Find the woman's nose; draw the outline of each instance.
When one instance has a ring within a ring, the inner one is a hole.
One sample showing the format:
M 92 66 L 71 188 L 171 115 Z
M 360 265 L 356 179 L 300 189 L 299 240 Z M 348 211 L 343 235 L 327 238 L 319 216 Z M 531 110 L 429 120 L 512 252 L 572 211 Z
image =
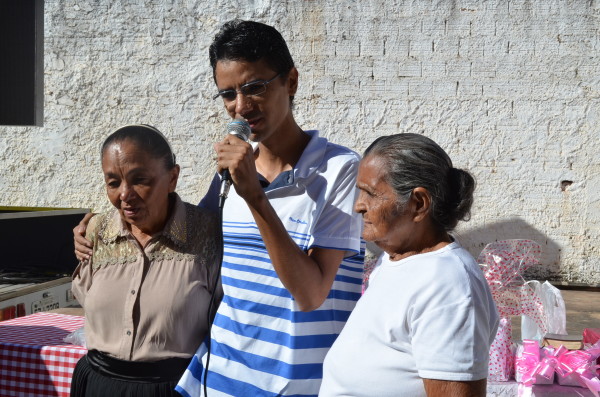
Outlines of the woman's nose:
M 364 213 L 365 211 L 365 207 L 361 196 L 363 195 L 360 192 L 355 202 L 354 209 L 355 212 L 360 213 Z
M 119 197 L 121 201 L 128 201 L 129 197 L 130 198 L 133 191 L 131 187 L 129 185 L 125 184 L 124 183 L 121 187 Z

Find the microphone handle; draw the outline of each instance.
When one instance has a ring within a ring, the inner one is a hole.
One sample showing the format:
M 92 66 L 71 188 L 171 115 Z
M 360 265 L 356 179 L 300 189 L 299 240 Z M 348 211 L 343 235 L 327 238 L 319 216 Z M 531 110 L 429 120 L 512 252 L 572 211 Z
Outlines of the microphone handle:
M 221 173 L 221 185 L 219 195 L 219 208 L 222 209 L 224 205 L 226 199 L 228 195 L 229 190 L 231 186 L 232 181 L 230 173 L 228 169 L 224 169 Z

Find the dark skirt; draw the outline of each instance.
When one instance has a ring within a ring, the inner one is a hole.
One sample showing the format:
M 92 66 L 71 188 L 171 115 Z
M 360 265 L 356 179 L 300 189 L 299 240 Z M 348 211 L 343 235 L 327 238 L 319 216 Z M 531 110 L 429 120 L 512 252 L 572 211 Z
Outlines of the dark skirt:
M 168 359 L 157 362 L 135 362 L 119 360 L 97 351 L 91 349 L 87 355 L 81 358 L 75 368 L 72 379 L 70 397 L 79 397 L 181 397 L 174 389 L 186 368 L 190 360 L 177 358 Z

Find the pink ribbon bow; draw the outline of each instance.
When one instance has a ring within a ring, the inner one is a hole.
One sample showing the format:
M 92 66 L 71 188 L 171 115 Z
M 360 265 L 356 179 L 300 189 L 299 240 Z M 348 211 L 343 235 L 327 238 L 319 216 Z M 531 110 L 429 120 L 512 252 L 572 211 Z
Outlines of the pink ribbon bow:
M 596 370 L 598 366 L 594 364 L 598 356 L 594 356 L 590 351 L 582 350 L 571 350 L 557 355 L 557 363 L 555 370 L 559 378 L 559 383 L 566 384 L 571 384 L 575 383 L 584 388 L 588 388 L 597 397 L 599 397 L 600 387 L 600 380 L 596 376 Z
M 516 372 L 521 375 L 521 384 L 523 388 L 519 387 L 519 395 L 524 395 L 534 384 L 539 383 L 540 377 L 549 381 L 555 372 L 557 375 L 559 384 L 588 388 L 596 397 L 600 397 L 600 379 L 595 375 L 599 366 L 594 364 L 600 355 L 600 341 L 584 350 L 568 350 L 565 346 L 561 346 L 557 349 L 547 347 L 540 349 L 537 341 L 529 340 L 523 340 L 523 351 L 516 360 Z
M 551 382 L 555 369 L 558 364 L 558 356 L 569 350 L 562 346 L 557 349 L 543 349 L 540 355 L 540 348 L 538 342 L 533 340 L 523 340 L 523 352 L 516 360 L 516 370 L 521 376 L 521 383 L 529 387 L 536 383 L 537 376 L 539 376 Z

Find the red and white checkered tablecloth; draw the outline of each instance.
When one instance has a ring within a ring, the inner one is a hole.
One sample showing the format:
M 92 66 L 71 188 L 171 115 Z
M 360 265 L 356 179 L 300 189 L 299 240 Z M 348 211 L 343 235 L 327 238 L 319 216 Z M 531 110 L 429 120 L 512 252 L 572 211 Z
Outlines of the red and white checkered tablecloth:
M 77 361 L 88 352 L 84 347 L 68 344 L 63 341 L 64 337 L 84 325 L 84 317 L 43 312 L 11 320 L 0 322 L 0 397 L 10 397 L 14 396 L 23 397 L 54 396 L 65 397 L 69 395 L 72 374 Z

